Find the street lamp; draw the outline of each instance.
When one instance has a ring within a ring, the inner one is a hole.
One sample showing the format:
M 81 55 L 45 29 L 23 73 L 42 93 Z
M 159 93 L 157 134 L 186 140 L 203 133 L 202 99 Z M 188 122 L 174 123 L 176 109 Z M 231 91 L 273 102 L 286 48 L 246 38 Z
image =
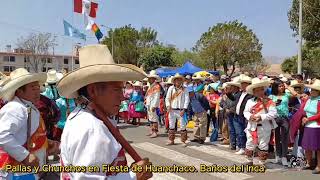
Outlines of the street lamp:
M 111 36 L 112 45 L 112 49 L 111 52 L 112 50 L 111 54 L 112 52 L 112 57 L 114 57 L 114 41 L 113 30 Z M 101 25 L 101 26 L 106 28 L 106 32 L 108 32 L 108 29 L 112 30 L 113 29 L 104 25 Z M 118 62 L 119 64 L 119 61 Z

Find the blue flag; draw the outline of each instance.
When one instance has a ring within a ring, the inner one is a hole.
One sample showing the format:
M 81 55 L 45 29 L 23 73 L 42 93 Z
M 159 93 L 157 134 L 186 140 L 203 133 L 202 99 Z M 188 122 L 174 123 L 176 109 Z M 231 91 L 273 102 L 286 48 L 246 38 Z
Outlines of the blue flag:
M 80 32 L 79 30 L 75 28 L 70 24 L 67 21 L 63 20 L 64 26 L 64 35 L 72 37 L 79 38 L 85 40 L 86 40 L 86 36 L 85 34 Z

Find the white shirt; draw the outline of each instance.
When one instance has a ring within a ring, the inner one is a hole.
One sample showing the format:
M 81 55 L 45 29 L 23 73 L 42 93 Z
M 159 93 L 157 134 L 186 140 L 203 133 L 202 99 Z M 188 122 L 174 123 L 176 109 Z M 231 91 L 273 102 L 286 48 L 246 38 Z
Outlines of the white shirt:
M 156 108 L 160 106 L 160 91 L 149 95 L 146 95 L 146 105 L 148 109 Z M 157 85 L 157 83 L 153 83 L 155 84 L 152 84 L 148 90 L 152 88 L 156 85 Z
M 24 160 L 29 154 L 29 151 L 23 146 L 26 142 L 27 138 L 27 122 L 28 116 L 27 105 L 31 106 L 31 135 L 36 131 L 39 126 L 40 113 L 37 109 L 31 102 L 24 100 L 20 101 L 18 97 L 14 97 L 14 99 L 1 108 L 0 113 L 0 147 L 10 155 L 11 157 L 20 162 Z M 40 165 L 43 165 L 45 162 L 45 157 L 38 157 L 40 161 Z
M 121 145 L 117 141 L 112 135 L 108 129 L 103 123 L 102 121 L 98 119 L 86 110 L 81 109 L 78 107 L 68 116 L 61 139 L 61 156 L 64 166 L 72 165 L 75 166 L 100 166 L 100 172 L 94 173 L 69 173 L 72 179 L 105 179 L 107 178 L 112 180 L 119 179 L 119 180 L 136 179 L 136 175 L 132 172 L 128 173 L 119 173 L 115 176 L 106 176 L 106 173 L 102 172 L 101 164 L 107 165 L 112 163 L 118 154 L 121 149 Z
M 275 121 L 275 118 L 277 118 L 277 111 L 275 106 L 271 106 L 268 108 L 268 112 L 265 112 L 264 108 L 261 112 L 259 112 L 255 115 L 260 115 L 261 117 L 261 122 L 259 122 L 260 125 L 261 123 L 265 130 L 269 130 L 274 129 L 278 126 L 277 125 Z M 253 99 L 256 99 L 254 98 L 248 100 L 244 110 L 244 116 L 248 121 L 246 131 L 255 131 L 258 123 L 256 122 L 249 121 L 250 117 L 254 114 L 251 113 L 253 106 L 255 106 L 257 102 Z
M 171 107 L 173 109 L 187 109 L 190 101 L 189 97 L 189 93 L 188 93 L 186 88 L 184 88 L 183 92 L 178 95 L 180 96 L 178 96 L 171 101 L 173 102 L 170 102 L 171 97 L 174 95 L 177 90 L 174 85 L 173 85 L 169 87 L 166 97 L 165 101 L 166 103 L 166 107 Z
M 241 97 L 240 95 L 239 101 L 236 107 L 236 114 L 239 115 L 240 113 L 240 108 L 242 103 L 244 99 L 247 94 L 247 92 L 242 92 Z

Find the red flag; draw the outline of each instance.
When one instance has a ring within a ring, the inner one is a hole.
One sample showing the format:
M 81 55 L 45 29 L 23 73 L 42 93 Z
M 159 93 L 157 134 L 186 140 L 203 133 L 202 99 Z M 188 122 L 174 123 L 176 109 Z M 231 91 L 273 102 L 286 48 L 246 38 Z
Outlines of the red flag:
M 96 18 L 96 13 L 98 8 L 98 4 L 93 2 L 91 2 L 90 11 L 89 16 L 93 18 Z
M 82 13 L 82 0 L 74 0 L 74 12 L 81 13 Z

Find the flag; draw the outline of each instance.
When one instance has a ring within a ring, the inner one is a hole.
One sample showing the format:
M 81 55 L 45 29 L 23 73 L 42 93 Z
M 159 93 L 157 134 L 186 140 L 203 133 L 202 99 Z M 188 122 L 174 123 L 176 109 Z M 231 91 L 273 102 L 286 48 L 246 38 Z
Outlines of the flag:
M 91 28 L 93 32 L 94 32 L 96 37 L 98 40 L 99 42 L 100 40 L 103 36 L 103 35 L 98 26 L 94 23 L 92 26 L 92 28 Z
M 74 12 L 79 13 L 85 14 L 93 18 L 97 18 L 96 17 L 98 6 L 98 4 L 94 2 L 92 2 L 88 0 L 74 0 Z
M 64 35 L 72 37 L 79 38 L 85 40 L 86 40 L 86 36 L 85 34 L 80 32 L 78 29 L 74 28 L 71 24 L 64 20 L 63 19 L 64 29 Z

